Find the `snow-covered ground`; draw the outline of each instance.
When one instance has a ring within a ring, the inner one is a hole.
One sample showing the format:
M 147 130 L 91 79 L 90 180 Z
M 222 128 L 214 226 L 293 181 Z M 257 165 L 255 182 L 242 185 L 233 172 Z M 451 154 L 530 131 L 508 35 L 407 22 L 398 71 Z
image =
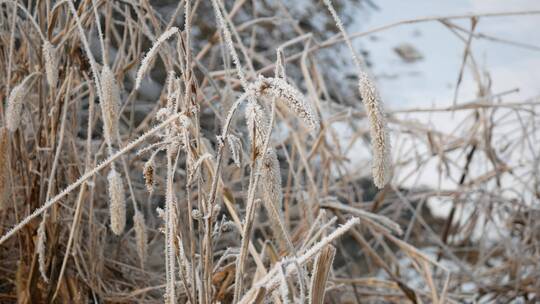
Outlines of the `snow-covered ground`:
M 465 50 L 465 43 L 439 21 L 425 22 L 401 25 L 353 40 L 355 45 L 370 52 L 367 60 L 373 64 L 372 71 L 376 78 L 386 107 L 389 111 L 414 108 L 447 107 L 452 105 Z M 506 101 L 519 101 L 540 96 L 540 36 L 538 32 L 540 25 L 540 14 L 490 17 L 480 17 L 474 32 L 510 42 L 501 42 L 484 39 L 472 39 L 471 52 L 484 83 L 490 82 L 491 94 L 497 94 L 516 89 L 520 90 L 504 96 Z M 425 17 L 526 11 L 540 11 L 540 1 L 532 0 L 466 0 L 444 1 L 410 0 L 406 1 L 381 0 L 373 2 L 380 8 L 367 14 L 360 9 L 356 17 L 352 13 L 348 30 L 351 35 L 400 21 Z M 413 113 L 396 115 L 401 119 L 420 122 L 435 130 L 449 134 L 459 129 L 466 130 L 471 126 L 463 121 L 470 111 L 452 113 Z M 406 187 L 424 185 L 451 189 L 456 183 L 456 178 L 440 179 L 436 163 L 431 163 L 417 173 L 417 178 L 407 178 Z M 457 97 L 457 104 L 475 100 L 478 88 L 471 65 L 466 65 Z M 350 148 L 349 155 L 352 168 L 363 167 L 368 151 L 363 142 L 358 141 Z M 395 51 L 395 47 L 407 43 L 415 47 L 423 58 L 413 63 L 405 62 Z M 396 138 L 394 153 L 400 150 L 407 152 L 414 143 Z M 335 124 L 334 126 L 347 142 L 352 133 L 346 125 Z M 472 26 L 469 19 L 451 19 L 453 23 L 467 30 Z M 394 181 L 398 183 L 412 172 L 404 170 L 396 173 Z M 461 33 L 461 37 L 467 38 L 467 33 Z
M 369 54 L 368 61 L 372 63 L 372 72 L 375 76 L 388 111 L 414 108 L 445 107 L 452 106 L 466 45 L 459 37 L 439 21 L 431 21 L 401 25 L 353 40 L 356 47 L 367 50 Z M 490 82 L 490 94 L 497 94 L 515 89 L 520 90 L 503 96 L 505 102 L 519 102 L 529 98 L 537 99 L 540 94 L 540 14 L 487 17 L 480 17 L 474 32 L 500 40 L 472 39 L 471 52 L 484 83 Z M 416 0 L 399 1 L 391 0 L 373 1 L 380 9 L 367 13 L 360 8 L 358 14 L 352 14 L 347 30 L 351 35 L 401 21 L 425 17 L 529 11 L 540 12 L 540 0 L 464 0 L 442 1 Z M 456 189 L 466 155 L 462 152 L 450 154 L 456 166 L 444 169 L 439 158 L 433 157 L 419 169 L 414 158 L 425 154 L 428 150 L 427 143 L 393 129 L 393 151 L 395 159 L 412 158 L 411 164 L 398 168 L 394 173 L 393 184 L 414 188 L 422 186 L 438 189 Z M 397 118 L 426 125 L 429 129 L 459 136 L 469 133 L 474 121 L 465 119 L 472 111 L 456 111 L 458 112 L 393 114 Z M 347 155 L 351 162 L 347 168 L 353 172 L 365 171 L 361 174 L 369 175 L 366 165 L 370 160 L 370 147 L 360 140 L 356 140 L 350 127 L 344 123 L 332 124 L 340 136 L 342 148 L 349 147 Z M 474 100 L 479 89 L 471 65 L 466 65 L 456 102 L 458 104 Z M 533 156 L 528 147 L 508 153 L 498 151 L 498 156 L 511 165 L 524 163 Z M 450 198 L 429 199 L 428 204 L 436 216 L 447 217 L 453 203 Z M 404 43 L 410 44 L 422 55 L 422 59 L 411 63 L 406 62 L 396 53 L 395 48 Z M 512 139 L 506 137 L 505 133 L 515 126 L 516 122 L 502 121 L 508 124 L 504 127 L 497 127 L 494 132 L 493 144 L 496 149 L 511 143 Z M 481 152 L 471 166 L 469 178 L 473 179 L 493 169 Z M 480 201 L 473 205 L 465 205 L 457 211 L 457 221 L 466 222 L 474 209 L 479 207 Z M 491 239 L 499 239 L 501 231 L 480 225 L 476 232 L 476 237 L 487 236 Z M 520 193 L 523 186 L 510 178 L 503 178 L 504 188 L 514 188 Z M 466 30 L 471 29 L 471 20 L 465 19 L 448 20 Z M 532 143 L 540 151 L 538 134 L 532 134 Z M 469 34 L 461 32 L 461 36 L 467 40 Z
M 396 108 L 437 105 L 442 106 L 451 104 L 464 52 L 465 44 L 444 25 L 436 21 L 402 25 L 355 41 L 370 51 L 370 60 L 374 63 L 373 72 L 378 78 L 383 96 L 389 106 Z M 480 17 L 475 32 L 538 47 L 533 49 L 481 39 L 474 39 L 472 43 L 472 53 L 481 69 L 485 70 L 491 76 L 494 93 L 520 88 L 520 97 L 530 97 L 540 94 L 540 37 L 538 31 L 540 26 L 540 14 L 499 17 Z M 363 31 L 402 20 L 433 16 L 460 15 L 470 13 L 490 13 L 540 10 L 540 0 L 464 0 L 442 1 L 416 0 L 401 1 L 389 0 L 378 0 L 374 3 L 381 8 L 361 18 L 354 18 L 355 22 L 349 26 L 350 33 Z M 415 46 L 425 59 L 413 63 L 406 63 L 392 50 L 401 43 L 409 43 Z M 476 92 L 476 85 L 472 77 L 470 69 L 466 69 L 464 78 L 459 93 L 459 101 L 474 99 Z M 465 19 L 451 21 L 470 30 L 470 21 Z

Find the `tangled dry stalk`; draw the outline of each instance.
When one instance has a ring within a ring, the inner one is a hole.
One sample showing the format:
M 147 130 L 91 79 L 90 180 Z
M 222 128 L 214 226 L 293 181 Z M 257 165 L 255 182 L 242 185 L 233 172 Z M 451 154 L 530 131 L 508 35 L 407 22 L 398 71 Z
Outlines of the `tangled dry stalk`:
M 148 1 L 65 0 L 30 3 L 0 0 L 0 100 L 0 199 L 0 303 L 97 302 L 136 303 L 403 303 L 460 303 L 466 301 L 540 301 L 540 230 L 537 221 L 540 195 L 537 100 L 506 102 L 513 92 L 495 93 L 478 71 L 478 100 L 442 109 L 414 109 L 385 112 L 373 77 L 351 44 L 353 38 L 406 23 L 440 21 L 468 45 L 473 38 L 486 38 L 453 25 L 452 18 L 470 18 L 475 22 L 491 14 L 410 20 L 349 36 L 331 0 L 316 4 L 339 34 L 327 39 L 298 25 L 281 2 L 257 1 L 181 1 L 166 15 Z M 338 105 L 333 80 L 324 72 L 327 61 L 319 51 L 339 46 L 344 41 L 357 70 L 356 97 L 365 107 Z M 451 135 L 406 118 L 411 112 L 469 112 Z M 451 188 L 410 186 L 410 178 L 430 162 L 437 162 L 441 178 L 459 177 Z M 358 141 L 371 150 L 371 170 L 365 167 L 347 170 L 347 153 Z M 451 203 L 447 218 L 435 218 L 425 204 Z M 335 125 L 345 124 L 355 133 L 348 142 L 341 142 Z M 478 70 L 472 54 L 465 52 L 465 60 Z M 268 6 L 277 9 L 282 17 L 270 16 Z

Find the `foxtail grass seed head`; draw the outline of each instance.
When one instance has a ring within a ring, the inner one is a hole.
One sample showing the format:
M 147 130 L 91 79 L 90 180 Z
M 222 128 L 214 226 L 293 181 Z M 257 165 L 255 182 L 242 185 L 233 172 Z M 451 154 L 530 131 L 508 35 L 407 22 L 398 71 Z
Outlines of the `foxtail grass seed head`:
M 101 78 L 102 92 L 103 99 L 100 105 L 101 105 L 102 116 L 104 127 L 104 135 L 108 144 L 112 143 L 114 138 L 118 132 L 118 128 L 120 103 L 120 92 L 113 73 L 107 65 L 105 65 L 102 70 Z
M 172 27 L 162 34 L 153 45 L 144 58 L 138 71 L 135 84 L 135 90 L 139 89 L 141 83 L 145 73 L 149 69 L 151 60 L 157 54 L 160 45 L 173 35 L 178 32 L 178 28 Z
M 147 229 L 144 217 L 142 213 L 138 210 L 136 210 L 133 218 L 136 241 L 137 252 L 142 265 L 143 264 L 147 255 Z
M 302 93 L 284 80 L 280 78 L 268 78 L 261 76 L 259 77 L 252 87 L 255 96 L 260 96 L 270 98 L 277 98 L 277 100 L 281 102 L 301 119 L 312 133 L 317 133 L 319 126 L 319 120 L 317 114 L 312 110 L 311 106 Z
M 47 282 L 49 281 L 46 272 L 46 225 L 45 217 L 41 222 L 38 229 L 37 234 L 38 237 L 37 242 L 36 249 L 38 256 L 39 271 L 44 281 Z
M 265 156 L 262 160 L 261 173 L 261 181 L 260 185 L 262 186 L 263 198 L 265 200 L 272 203 L 279 212 L 282 208 L 282 199 L 281 176 L 279 163 L 276 152 L 273 148 L 269 148 Z
M 154 189 L 154 182 L 155 184 L 154 175 L 155 170 L 154 167 L 154 162 L 152 158 L 145 163 L 143 170 L 143 174 L 146 188 L 149 193 L 152 193 Z
M 45 67 L 46 77 L 48 85 L 52 88 L 56 86 L 58 79 L 58 55 L 55 48 L 50 42 L 46 40 L 43 44 L 42 49 L 42 55 L 45 62 Z
M 383 188 L 387 183 L 391 177 L 391 173 L 392 169 L 391 162 L 390 141 L 386 125 L 386 121 L 382 107 L 379 94 L 373 82 L 370 77 L 364 74 L 361 74 L 359 84 L 359 91 L 366 110 L 370 126 L 370 131 L 373 154 L 372 174 L 375 185 L 379 188 Z
M 175 102 L 175 95 L 176 89 L 177 91 L 179 87 L 178 80 L 174 71 L 169 71 L 166 80 L 167 95 L 166 97 L 167 99 L 166 108 L 170 110 L 172 109 Z
M 239 167 L 241 166 L 242 148 L 242 144 L 240 139 L 234 135 L 230 134 L 227 137 L 229 145 L 228 144 L 232 157 L 232 158 L 236 166 Z
M 7 108 L 5 114 L 6 125 L 7 129 L 11 132 L 15 132 L 18 128 L 21 120 L 22 114 L 22 109 L 27 89 L 26 81 L 23 81 L 22 83 L 13 88 L 9 96 L 7 104 Z
M 262 162 L 260 172 L 260 177 L 261 179 L 259 184 L 262 194 L 263 203 L 268 212 L 272 229 L 276 236 L 279 236 L 289 243 L 291 242 L 288 239 L 286 229 L 283 225 L 282 203 L 283 199 L 281 181 L 281 175 L 279 163 L 276 152 L 273 148 L 268 148 L 265 156 L 261 160 Z
M 248 132 L 252 144 L 255 140 L 255 148 L 262 149 L 266 138 L 268 126 L 269 123 L 262 107 L 253 99 L 248 102 L 246 106 L 245 113 Z
M 126 211 L 125 194 L 122 178 L 113 167 L 110 172 L 108 176 L 108 184 L 110 204 L 109 208 L 110 210 L 111 225 L 111 229 L 116 235 L 120 235 L 123 231 L 125 227 L 126 219 Z

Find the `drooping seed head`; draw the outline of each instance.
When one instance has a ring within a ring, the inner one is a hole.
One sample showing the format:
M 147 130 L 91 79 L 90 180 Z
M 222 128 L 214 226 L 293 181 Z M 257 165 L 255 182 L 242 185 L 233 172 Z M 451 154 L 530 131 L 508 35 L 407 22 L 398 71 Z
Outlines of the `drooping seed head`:
M 392 169 L 390 146 L 390 142 L 383 110 L 379 94 L 373 82 L 369 76 L 363 73 L 360 75 L 359 90 L 366 111 L 370 126 L 370 132 L 373 154 L 372 174 L 375 185 L 379 188 L 383 188 L 391 177 Z
M 269 148 L 265 156 L 262 160 L 261 169 L 261 183 L 263 195 L 263 199 L 273 204 L 277 210 L 281 210 L 282 206 L 282 196 L 281 175 L 279 163 L 276 152 L 273 148 Z
M 252 143 L 254 142 L 255 148 L 262 149 L 267 135 L 268 125 L 268 121 L 263 109 L 255 100 L 250 100 L 246 106 L 245 113 L 249 136 Z
M 116 171 L 113 167 L 110 172 L 108 176 L 108 185 L 110 204 L 109 208 L 110 210 L 111 225 L 111 229 L 116 235 L 120 235 L 123 231 L 125 227 L 126 219 L 126 208 L 124 188 L 122 178 Z
M 137 73 L 135 88 L 136 90 L 139 89 L 141 83 L 145 73 L 149 69 L 151 61 L 157 53 L 160 45 L 166 41 L 171 36 L 178 32 L 178 28 L 172 27 L 162 34 L 153 45 L 152 47 L 145 56 Z
M 310 104 L 301 92 L 281 78 L 268 78 L 260 76 L 251 87 L 255 95 L 270 98 L 275 98 L 282 103 L 300 118 L 313 133 L 316 133 L 319 127 L 319 120 L 317 114 L 312 109 Z

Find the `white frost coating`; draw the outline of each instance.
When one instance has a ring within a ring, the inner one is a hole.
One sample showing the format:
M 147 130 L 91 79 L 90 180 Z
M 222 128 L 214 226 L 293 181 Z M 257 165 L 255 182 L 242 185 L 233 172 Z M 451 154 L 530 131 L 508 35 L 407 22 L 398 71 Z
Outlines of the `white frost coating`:
M 137 73 L 135 88 L 137 90 L 140 86 L 143 77 L 145 73 L 148 69 L 150 64 L 151 59 L 155 56 L 158 50 L 160 45 L 173 35 L 179 31 L 177 27 L 172 27 L 162 34 L 153 45 L 144 58 L 139 69 Z
M 261 76 L 250 87 L 254 95 L 258 97 L 260 96 L 270 98 L 275 98 L 281 102 L 300 118 L 306 125 L 312 133 L 316 133 L 319 127 L 319 119 L 317 114 L 312 109 L 310 104 L 302 93 L 283 79 L 279 78 L 268 78 Z
M 117 235 L 121 235 L 125 227 L 126 219 L 126 207 L 124 189 L 123 182 L 121 176 L 117 173 L 114 167 L 110 172 L 108 176 L 108 187 L 110 203 L 109 210 L 110 208 L 111 230 Z

